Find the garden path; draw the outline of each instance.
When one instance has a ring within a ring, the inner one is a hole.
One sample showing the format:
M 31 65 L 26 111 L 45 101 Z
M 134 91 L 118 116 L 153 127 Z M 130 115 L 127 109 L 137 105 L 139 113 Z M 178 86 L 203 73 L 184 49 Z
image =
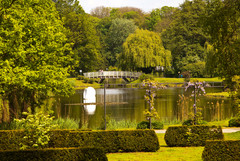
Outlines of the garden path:
M 240 127 L 236 127 L 232 128 L 224 128 L 222 129 L 223 133 L 231 133 L 235 132 L 240 131 Z M 164 130 L 155 130 L 156 133 L 165 133 L 166 131 L 166 129 L 162 129 Z

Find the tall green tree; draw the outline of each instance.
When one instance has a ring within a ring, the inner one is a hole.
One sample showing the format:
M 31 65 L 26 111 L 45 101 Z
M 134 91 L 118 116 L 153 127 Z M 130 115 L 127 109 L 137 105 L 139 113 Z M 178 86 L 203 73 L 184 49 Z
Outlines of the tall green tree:
M 124 70 L 129 70 L 133 71 L 138 70 L 142 70 L 145 68 L 154 68 L 157 66 L 162 66 L 166 68 L 170 66 L 171 66 L 171 52 L 167 50 L 163 47 L 162 41 L 159 35 L 160 34 L 146 30 L 138 29 L 132 34 L 130 34 L 126 41 L 123 45 L 123 51 L 119 56 L 118 61 L 119 59 L 119 66 Z
M 74 53 L 74 58 L 75 62 L 71 65 L 75 67 L 75 72 L 70 74 L 74 76 L 78 74 L 80 69 L 84 72 L 92 71 L 100 69 L 104 64 L 104 62 L 101 51 L 100 39 L 96 27 L 98 25 L 99 19 L 90 15 L 86 14 L 83 10 L 78 1 L 74 0 L 54 0 L 55 4 L 64 24 L 64 26 L 67 30 L 66 34 L 68 39 L 69 43 L 73 44 L 72 49 Z
M 204 29 L 207 33 L 211 35 L 210 43 L 213 48 L 211 54 L 214 54 L 214 58 L 213 56 L 209 58 L 209 62 L 215 62 L 215 68 L 211 68 L 214 70 L 221 76 L 226 78 L 227 80 L 231 82 L 233 75 L 240 75 L 240 67 L 239 69 L 240 63 L 240 34 L 240 1 L 232 0 L 208 0 L 207 7 L 205 14 L 202 19 Z
M 173 66 L 176 73 L 183 70 L 183 67 L 189 64 L 196 63 L 204 61 L 204 45 L 208 38 L 202 29 L 201 25 L 199 23 L 200 16 L 205 12 L 206 3 L 205 0 L 194 0 L 192 1 L 186 0 L 180 7 L 178 11 L 174 13 L 174 19 L 169 28 L 168 28 L 161 34 L 163 42 L 165 47 L 171 51 L 173 59 Z
M 133 21 L 126 19 L 122 19 L 116 18 L 118 19 L 113 19 L 110 27 L 109 30 L 106 40 L 108 47 L 108 53 L 107 60 L 109 61 L 109 65 L 114 66 L 115 66 L 117 59 L 116 61 L 117 54 L 121 53 L 122 51 L 122 46 L 128 36 L 135 31 L 137 27 L 135 26 Z
M 12 117 L 21 117 L 21 113 L 31 107 L 33 111 L 43 103 L 43 101 L 51 95 L 67 96 L 73 93 L 73 88 L 66 78 L 68 75 L 69 65 L 72 60 L 71 56 L 72 54 L 70 44 L 66 43 L 67 40 L 64 34 L 64 28 L 62 23 L 59 19 L 58 14 L 55 8 L 54 3 L 50 0 L 22 0 L 20 1 L 16 1 L 9 6 L 0 10 L 0 92 L 4 107 L 8 106 Z
M 146 19 L 147 29 L 151 31 L 155 31 L 154 30 L 156 26 L 156 24 L 160 22 L 162 18 L 161 15 L 161 10 L 159 9 L 156 9 L 152 10 L 149 17 L 146 17 Z
M 95 17 L 85 14 L 82 15 L 78 14 L 72 12 L 64 16 L 64 26 L 68 29 L 68 33 L 66 34 L 69 42 L 73 44 L 73 50 L 75 59 L 79 61 L 79 63 L 75 66 L 75 70 L 78 74 L 79 69 L 80 70 L 84 71 L 82 72 L 94 71 L 99 69 L 102 68 L 104 61 L 101 52 L 101 48 L 100 39 L 97 32 L 97 24 L 99 23 L 99 19 Z

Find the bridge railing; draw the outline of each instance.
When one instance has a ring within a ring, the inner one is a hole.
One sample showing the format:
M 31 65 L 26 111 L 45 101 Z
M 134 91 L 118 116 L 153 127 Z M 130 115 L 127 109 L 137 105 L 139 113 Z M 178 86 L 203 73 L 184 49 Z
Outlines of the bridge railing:
M 101 71 L 97 72 L 93 72 L 83 73 L 85 77 L 92 78 L 120 78 L 124 77 L 131 78 L 137 78 L 143 73 L 137 72 L 121 71 Z

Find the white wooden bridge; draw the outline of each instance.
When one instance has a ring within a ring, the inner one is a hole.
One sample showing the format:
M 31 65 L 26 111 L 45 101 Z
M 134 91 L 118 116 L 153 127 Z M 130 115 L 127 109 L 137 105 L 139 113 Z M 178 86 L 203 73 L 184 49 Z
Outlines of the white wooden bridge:
M 141 72 L 137 72 L 121 71 L 101 71 L 97 72 L 93 72 L 83 73 L 85 77 L 90 78 L 101 78 L 102 80 L 106 78 L 112 78 L 116 79 L 121 78 L 127 81 L 128 81 L 127 78 L 134 79 L 138 79 L 142 74 Z

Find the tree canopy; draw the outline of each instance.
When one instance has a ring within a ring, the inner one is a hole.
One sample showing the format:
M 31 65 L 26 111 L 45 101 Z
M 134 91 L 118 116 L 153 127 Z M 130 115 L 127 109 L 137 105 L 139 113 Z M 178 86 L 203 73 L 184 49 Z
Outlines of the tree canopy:
M 71 44 L 66 43 L 67 40 L 64 34 L 64 28 L 62 23 L 59 19 L 58 14 L 55 8 L 54 3 L 50 0 L 23 0 L 19 1 L 15 1 L 11 6 L 11 7 L 1 11 L 0 24 L 0 85 L 1 99 L 8 102 L 12 116 L 19 117 L 23 111 L 27 111 L 27 107 L 32 107 L 32 111 L 41 105 L 42 101 L 52 94 L 57 95 L 67 96 L 73 93 L 73 88 L 66 78 L 68 76 L 69 64 L 72 60 Z
M 185 1 L 177 12 L 175 12 L 174 19 L 169 28 L 168 28 L 162 33 L 162 37 L 165 47 L 172 52 L 173 62 L 173 67 L 175 68 L 175 72 L 182 71 L 184 66 L 188 64 L 204 61 L 204 45 L 208 38 L 199 24 L 200 15 L 204 13 L 206 4 L 204 0 L 195 0 L 191 1 Z
M 112 20 L 111 27 L 110 25 L 109 31 L 107 35 L 106 41 L 108 46 L 108 51 L 109 51 L 111 55 L 109 56 L 107 56 L 108 61 L 111 66 L 115 66 L 117 53 L 118 54 L 122 52 L 122 46 L 128 36 L 135 31 L 137 27 L 135 26 L 133 21 L 126 19 L 121 19 L 117 18 L 117 19 Z
M 210 68 L 214 71 L 217 72 L 220 76 L 224 77 L 230 81 L 234 75 L 240 75 L 240 53 L 240 37 L 239 39 L 240 33 L 240 1 L 232 0 L 223 0 L 225 1 L 217 0 L 208 0 L 205 15 L 202 17 L 203 27 L 207 33 L 211 36 L 210 44 L 212 45 L 213 49 L 207 54 L 211 54 L 208 59 L 208 66 L 212 65 L 216 68 Z
M 141 29 L 137 29 L 133 34 L 130 34 L 126 41 L 123 45 L 123 51 L 118 58 L 119 62 L 119 66 L 124 70 L 132 70 L 130 71 L 138 70 L 142 68 L 146 68 L 160 66 L 169 67 L 171 64 L 171 52 L 167 50 L 164 48 L 160 37 L 159 34 L 146 30 Z

